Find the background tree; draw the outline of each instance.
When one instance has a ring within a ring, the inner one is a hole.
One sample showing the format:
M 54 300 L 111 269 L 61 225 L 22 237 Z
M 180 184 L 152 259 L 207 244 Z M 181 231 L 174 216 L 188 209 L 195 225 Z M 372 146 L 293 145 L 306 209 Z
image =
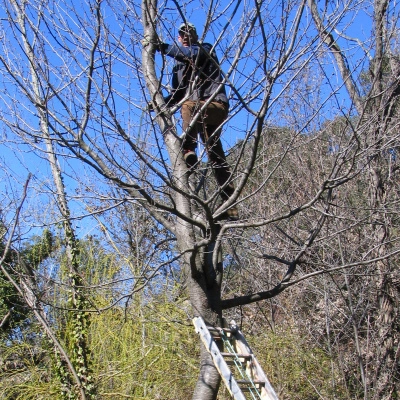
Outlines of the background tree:
M 398 195 L 397 179 L 398 167 L 395 154 L 398 147 L 398 120 L 397 107 L 399 91 L 399 74 L 398 47 L 391 44 L 398 39 L 398 31 L 397 20 L 389 17 L 393 11 L 393 4 L 388 1 L 375 1 L 373 5 L 374 19 L 373 44 L 367 52 L 370 56 L 369 77 L 369 87 L 363 88 L 362 83 L 353 77 L 347 56 L 333 34 L 336 24 L 327 21 L 313 0 L 309 4 L 312 15 L 322 40 L 332 52 L 348 92 L 359 117 L 353 128 L 359 142 L 360 150 L 365 152 L 364 165 L 368 170 L 370 178 L 368 183 L 369 201 L 369 229 L 372 240 L 370 244 L 371 254 L 377 259 L 372 274 L 371 288 L 376 296 L 373 302 L 374 321 L 372 325 L 372 341 L 374 349 L 367 357 L 367 362 L 374 366 L 374 374 L 366 377 L 364 382 L 366 390 L 370 389 L 374 398 L 393 398 L 398 391 L 398 348 L 400 328 L 399 324 L 398 303 L 399 287 L 395 271 L 394 259 L 379 259 L 384 255 L 392 252 L 396 237 L 392 229 L 398 214 L 390 211 Z M 327 11 L 336 14 L 337 10 Z M 344 34 L 340 29 L 339 37 Z

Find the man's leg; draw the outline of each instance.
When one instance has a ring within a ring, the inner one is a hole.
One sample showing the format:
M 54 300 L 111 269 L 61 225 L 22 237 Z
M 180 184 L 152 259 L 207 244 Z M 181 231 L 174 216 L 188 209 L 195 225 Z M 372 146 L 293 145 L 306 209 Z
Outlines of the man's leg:
M 219 137 L 220 133 L 216 127 L 206 126 L 207 136 L 210 134 L 207 148 L 209 159 L 212 164 L 214 173 L 219 186 L 224 187 L 221 191 L 220 196 L 223 201 L 227 200 L 233 193 L 235 189 L 233 183 L 229 181 L 231 174 L 230 168 L 227 162 L 220 138 Z M 220 216 L 221 219 L 239 220 L 238 208 L 233 204 L 225 213 Z
M 221 192 L 221 198 L 225 201 L 234 193 L 234 187 L 233 183 L 228 181 L 231 177 L 231 173 L 220 138 L 222 130 L 220 126 L 226 119 L 228 110 L 226 105 L 214 102 L 207 109 L 204 121 L 205 123 L 203 131 L 204 139 L 210 162 L 212 165 L 215 176 L 219 186 L 224 188 Z M 238 219 L 238 211 L 235 205 L 226 211 L 226 213 L 228 218 L 236 220 Z
M 204 115 L 203 138 L 208 154 L 209 159 L 213 167 L 215 176 L 217 181 L 220 186 L 224 186 L 229 179 L 231 174 L 229 166 L 226 160 L 226 158 L 220 138 L 222 130 L 221 126 L 226 119 L 228 114 L 228 107 L 226 104 L 218 102 L 211 102 L 207 108 Z M 226 199 L 233 193 L 234 189 L 233 184 L 230 183 L 221 195 Z
M 207 144 L 206 146 L 210 162 L 213 168 L 214 173 L 217 181 L 220 187 L 223 187 L 229 180 L 231 176 L 230 168 L 226 160 L 226 158 L 220 138 L 221 130 L 214 126 L 207 125 L 205 128 L 204 140 L 205 139 Z M 221 193 L 221 197 L 225 200 L 233 194 L 234 190 L 234 185 L 230 182 L 224 189 Z
M 198 124 L 196 123 L 192 128 L 188 129 L 192 120 L 193 115 L 194 115 L 197 103 L 192 101 L 187 101 L 182 104 L 181 112 L 183 123 L 183 128 L 185 135 L 183 139 L 182 148 L 183 156 L 187 166 L 191 169 L 196 165 L 198 161 L 196 153 Z

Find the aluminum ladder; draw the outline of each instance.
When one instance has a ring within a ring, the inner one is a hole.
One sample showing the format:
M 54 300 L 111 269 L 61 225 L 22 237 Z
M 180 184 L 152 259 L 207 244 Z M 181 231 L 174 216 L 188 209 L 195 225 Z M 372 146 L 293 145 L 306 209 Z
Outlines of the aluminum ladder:
M 211 355 L 214 363 L 220 374 L 222 379 L 231 395 L 234 400 L 279 400 L 275 392 L 252 351 L 236 324 L 232 321 L 229 328 L 220 328 L 207 326 L 201 317 L 197 317 L 192 320 L 196 330 L 199 335 L 203 344 Z M 222 341 L 224 349 L 222 353 L 216 343 L 216 341 Z

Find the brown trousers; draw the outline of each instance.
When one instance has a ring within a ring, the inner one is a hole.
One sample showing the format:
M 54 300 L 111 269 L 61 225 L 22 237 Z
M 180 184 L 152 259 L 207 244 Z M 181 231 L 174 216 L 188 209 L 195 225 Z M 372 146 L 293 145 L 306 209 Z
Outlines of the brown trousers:
M 221 126 L 228 116 L 228 105 L 221 102 L 211 102 L 201 114 L 192 128 L 188 130 L 189 125 L 193 118 L 205 103 L 205 101 L 187 101 L 182 104 L 181 112 L 183 121 L 183 128 L 186 133 L 183 142 L 183 152 L 191 151 L 195 151 L 197 144 L 197 135 L 199 134 L 204 144 L 217 181 L 219 186 L 223 186 L 229 180 L 231 172 L 228 164 L 226 158 L 220 138 L 222 130 Z M 228 198 L 234 192 L 234 186 L 230 182 L 221 194 L 222 199 Z

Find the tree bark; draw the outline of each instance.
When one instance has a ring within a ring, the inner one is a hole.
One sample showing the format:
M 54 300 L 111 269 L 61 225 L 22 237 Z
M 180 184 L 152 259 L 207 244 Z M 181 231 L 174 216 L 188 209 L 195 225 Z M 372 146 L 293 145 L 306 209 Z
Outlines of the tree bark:
M 216 279 L 217 274 L 223 271 L 217 271 L 210 261 L 214 257 L 205 257 L 205 246 L 213 249 L 213 240 L 205 237 L 206 230 L 195 227 L 192 208 L 190 203 L 189 182 L 188 171 L 181 152 L 181 140 L 178 136 L 169 111 L 166 107 L 155 71 L 155 63 L 154 59 L 155 47 L 158 40 L 155 25 L 157 14 L 157 2 L 153 0 L 142 0 L 142 16 L 144 28 L 144 45 L 142 53 L 142 63 L 147 87 L 154 105 L 157 122 L 161 130 L 171 160 L 173 184 L 178 188 L 174 193 L 174 198 L 178 214 L 187 217 L 183 218 L 177 217 L 175 232 L 179 250 L 183 255 L 181 264 L 188 279 L 188 288 L 193 312 L 193 316 L 201 316 L 209 325 L 216 325 L 221 323 L 220 285 Z M 201 345 L 200 356 L 200 372 L 193 396 L 193 400 L 213 400 L 217 398 L 220 382 L 220 375 L 213 362 L 210 354 Z M 198 239 L 204 243 L 198 247 Z

